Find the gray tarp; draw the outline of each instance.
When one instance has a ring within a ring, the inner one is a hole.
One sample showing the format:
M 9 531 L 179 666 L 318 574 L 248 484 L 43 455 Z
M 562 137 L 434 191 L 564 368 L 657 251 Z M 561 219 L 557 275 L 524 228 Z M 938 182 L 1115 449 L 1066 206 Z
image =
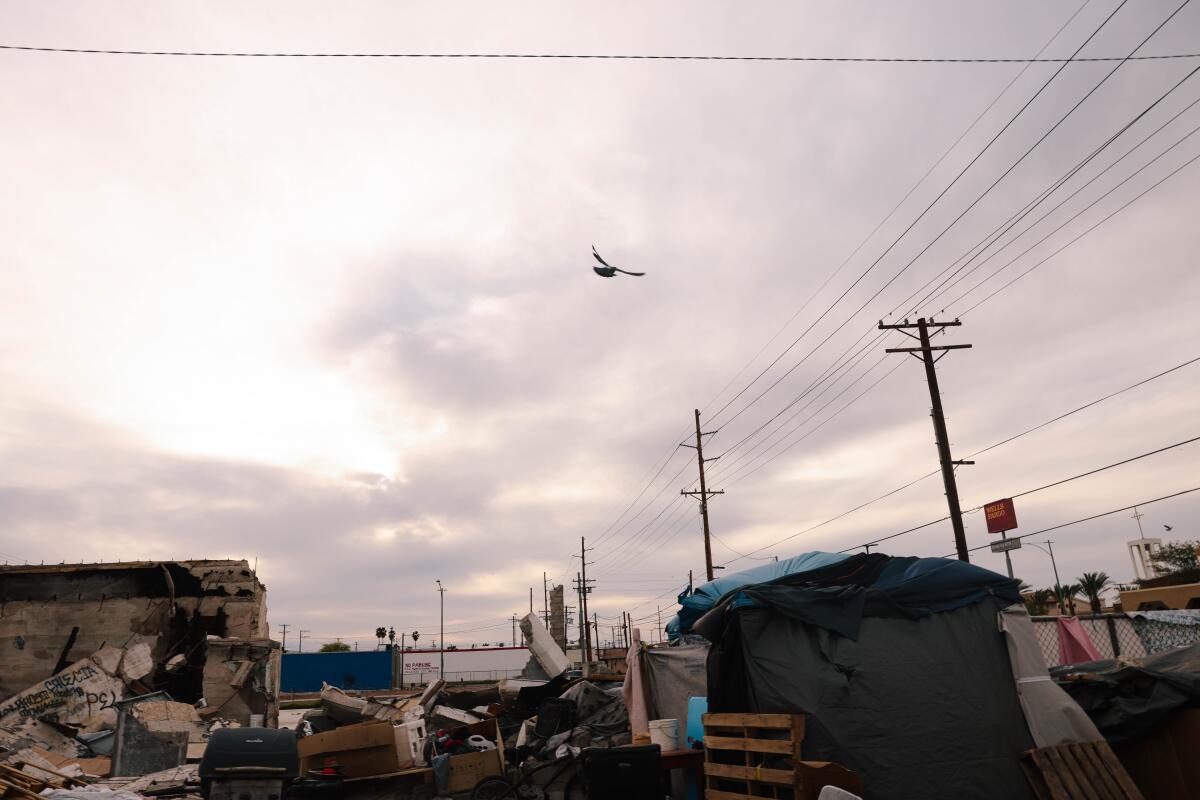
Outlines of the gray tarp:
M 1025 800 L 1034 797 L 1018 762 L 1022 752 L 1034 746 L 1018 699 L 1004 639 L 997 626 L 997 613 L 1010 602 L 993 596 L 973 604 L 918 619 L 865 617 L 856 641 L 765 608 L 741 608 L 710 663 L 710 680 L 743 680 L 745 684 L 721 701 L 744 707 L 714 708 L 710 692 L 710 710 L 806 714 L 806 732 L 802 751 L 807 759 L 836 761 L 860 773 L 870 800 L 913 800 L 917 798 L 985 798 L 993 800 Z
M 1075 700 L 1051 679 L 1026 608 L 1023 604 L 1007 607 L 999 615 L 1000 628 L 1004 634 L 1017 690 L 1029 729 L 1038 747 L 1048 747 L 1066 743 L 1104 740 L 1095 725 Z
M 683 748 L 687 719 L 688 698 L 707 696 L 706 662 L 709 649 L 707 645 L 650 648 L 643 651 L 643 660 L 653 706 L 652 713 L 654 719 L 678 719 L 680 741 Z

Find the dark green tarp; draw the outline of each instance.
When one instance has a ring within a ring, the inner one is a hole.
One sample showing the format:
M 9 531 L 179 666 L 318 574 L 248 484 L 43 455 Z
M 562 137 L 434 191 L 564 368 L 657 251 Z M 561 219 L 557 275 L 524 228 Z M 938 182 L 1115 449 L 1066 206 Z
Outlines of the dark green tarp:
M 1003 577 L 970 565 L 939 559 L 905 559 L 871 555 L 826 567 L 817 582 L 795 575 L 730 594 L 695 627 L 713 642 L 708 664 L 709 711 L 805 714 L 807 727 L 802 751 L 806 759 L 838 761 L 863 777 L 868 800 L 905 800 L 921 798 L 981 798 L 989 800 L 1023 800 L 1033 797 L 1019 763 L 1021 753 L 1034 746 L 1016 692 L 998 613 L 1014 601 L 1015 585 Z

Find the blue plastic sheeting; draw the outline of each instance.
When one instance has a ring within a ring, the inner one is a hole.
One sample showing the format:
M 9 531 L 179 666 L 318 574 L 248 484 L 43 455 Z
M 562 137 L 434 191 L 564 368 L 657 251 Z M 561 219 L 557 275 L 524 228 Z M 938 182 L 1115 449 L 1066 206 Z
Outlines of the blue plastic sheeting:
M 837 555 L 815 552 L 783 562 L 760 567 L 706 584 L 690 596 L 680 595 L 681 611 L 667 628 L 673 639 L 690 632 L 713 606 L 725 602 L 730 609 L 771 606 L 787 615 L 856 639 L 863 616 L 902 616 L 917 618 L 966 606 L 993 595 L 1012 603 L 1021 602 L 1016 581 L 969 563 L 943 558 L 892 557 L 882 554 Z
M 392 685 L 392 653 L 388 651 L 364 651 L 358 652 L 310 653 L 285 653 L 282 657 L 280 690 L 290 692 L 319 692 L 324 682 L 343 689 L 372 690 L 389 689 Z
M 698 587 L 689 595 L 686 591 L 677 598 L 682 608 L 667 626 L 668 637 L 673 640 L 683 633 L 689 632 L 696 620 L 713 607 L 725 594 L 747 586 L 770 581 L 789 575 L 804 572 L 838 563 L 848 558 L 849 555 L 811 551 L 776 562 L 765 563 L 740 572 L 724 575 Z

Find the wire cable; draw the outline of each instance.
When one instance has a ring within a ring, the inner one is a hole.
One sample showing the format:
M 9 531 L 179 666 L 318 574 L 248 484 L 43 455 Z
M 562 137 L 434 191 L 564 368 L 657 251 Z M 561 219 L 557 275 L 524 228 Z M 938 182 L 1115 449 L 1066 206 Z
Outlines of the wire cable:
M 1151 376 L 1072 409 L 974 452 L 964 458 L 970 459 L 1005 445 L 1122 394 L 1150 383 L 1200 361 L 1199 355 Z M 836 515 L 824 521 L 763 546 L 750 551 L 752 555 L 774 547 L 785 542 L 829 524 L 912 486 L 921 481 L 938 474 L 941 470 L 933 470 L 898 487 Z M 894 537 L 888 536 L 864 544 L 874 544 Z M 921 528 L 950 518 L 947 516 L 933 522 L 925 523 Z M 727 567 L 733 561 L 725 563 Z
M 222 58 L 408 59 L 451 60 L 567 60 L 755 62 L 906 64 L 1009 64 L 1114 62 L 1123 60 L 1156 61 L 1200 58 L 1200 53 L 1172 53 L 1138 56 L 1134 58 L 1117 56 L 1071 57 L 872 57 L 850 56 L 786 56 L 686 54 L 578 53 L 525 53 L 481 52 L 477 53 L 355 52 L 205 51 L 81 48 L 1 44 L 0 50 L 64 54 Z
M 1123 507 L 1104 512 L 1087 517 L 1070 521 L 1019 536 L 1008 537 L 1009 541 L 1018 540 L 1047 533 L 1067 527 L 1098 519 L 1142 506 L 1146 506 L 1192 493 L 1200 490 L 1199 486 L 1159 497 L 1142 501 Z M 990 544 L 968 548 L 968 552 L 973 552 L 986 548 L 990 548 Z
M 987 143 L 853 282 L 786 348 L 745 387 L 716 412 L 717 417 L 726 410 L 770 370 L 831 312 L 854 288 L 872 272 L 875 268 L 991 148 L 1066 68 L 1069 60 L 1061 65 Z M 1114 73 L 1114 69 L 1015 162 L 932 241 L 915 256 L 865 303 L 848 317 L 813 349 L 728 419 L 718 424 L 725 425 L 737 418 L 771 391 L 872 301 L 904 272 L 979 202 L 1038 146 L 1097 89 Z M 1101 31 L 1129 0 L 1123 0 L 1074 51 L 1072 58 L 1078 55 Z M 1184 6 L 1180 6 L 1129 54 L 1134 54 Z M 1185 5 L 1191 0 L 1183 0 Z

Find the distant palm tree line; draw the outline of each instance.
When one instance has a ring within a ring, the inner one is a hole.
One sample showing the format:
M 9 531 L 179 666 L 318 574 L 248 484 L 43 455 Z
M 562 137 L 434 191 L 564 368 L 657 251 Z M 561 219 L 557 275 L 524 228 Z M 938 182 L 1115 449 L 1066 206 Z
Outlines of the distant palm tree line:
M 1067 610 L 1071 616 L 1076 615 L 1076 599 L 1083 597 L 1088 600 L 1093 615 L 1099 614 L 1102 606 L 1101 594 L 1114 583 L 1105 572 L 1086 572 L 1073 583 L 1055 585 L 1049 588 L 1028 591 L 1028 585 L 1022 584 L 1022 590 L 1025 594 L 1025 601 L 1030 614 L 1036 616 L 1048 614 L 1050 603 L 1055 603 L 1060 611 Z

